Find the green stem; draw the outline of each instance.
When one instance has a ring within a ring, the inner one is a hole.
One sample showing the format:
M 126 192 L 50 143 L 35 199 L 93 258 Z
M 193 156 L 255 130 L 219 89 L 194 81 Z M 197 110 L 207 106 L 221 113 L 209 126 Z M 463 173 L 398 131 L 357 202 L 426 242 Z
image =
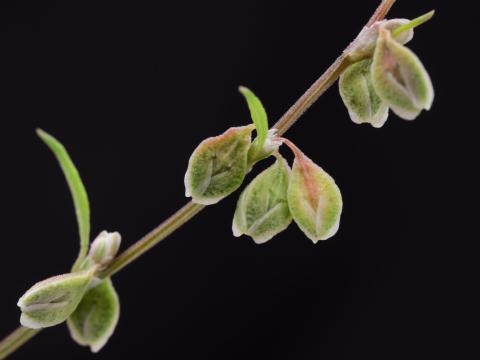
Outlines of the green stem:
M 97 275 L 101 278 L 112 276 L 130 263 L 153 247 L 191 219 L 202 210 L 205 206 L 190 201 L 175 213 L 153 230 L 127 249 L 112 261 L 106 269 Z
M 8 355 L 12 353 L 20 347 L 27 342 L 38 333 L 42 329 L 33 329 L 27 328 L 20 326 L 9 335 L 0 342 L 0 359 L 5 359 Z
M 97 275 L 101 278 L 111 276 L 119 271 L 153 247 L 195 216 L 202 210 L 205 206 L 194 203 L 190 201 L 165 221 L 139 241 L 135 243 L 122 253 L 104 270 Z M 277 129 L 279 135 L 284 134 L 302 115 L 338 78 L 343 70 L 348 66 L 349 62 L 344 52 L 327 70 L 298 100 L 280 119 L 273 127 Z M 23 327 L 19 327 L 3 340 L 0 344 L 0 360 L 4 359 L 20 347 L 40 331 Z M 394 4 L 396 0 L 383 0 L 369 21 L 366 26 L 370 26 L 374 23 L 383 19 Z

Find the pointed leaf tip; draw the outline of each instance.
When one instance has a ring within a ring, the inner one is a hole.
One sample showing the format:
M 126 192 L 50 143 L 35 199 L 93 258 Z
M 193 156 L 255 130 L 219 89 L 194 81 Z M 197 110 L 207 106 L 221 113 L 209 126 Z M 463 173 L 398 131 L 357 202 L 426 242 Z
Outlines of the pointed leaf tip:
M 53 153 L 57 160 L 62 170 L 70 191 L 74 204 L 78 226 L 80 241 L 80 249 L 79 254 L 72 270 L 77 270 L 87 254 L 90 234 L 90 208 L 88 196 L 85 188 L 78 171 L 64 146 L 54 137 L 41 129 L 36 129 L 36 133 L 40 138 L 49 148 Z
M 397 37 L 404 32 L 407 31 L 411 30 L 423 24 L 432 19 L 435 14 L 435 10 L 432 10 L 427 13 L 416 18 L 403 25 L 398 27 L 392 31 L 392 37 L 396 38 Z
M 255 143 L 255 149 L 251 151 L 260 151 L 263 147 L 267 139 L 268 127 L 268 119 L 266 111 L 263 105 L 259 99 L 251 90 L 244 86 L 240 86 L 239 89 L 240 92 L 245 98 L 250 111 L 252 121 L 255 125 L 257 134 L 256 142 Z

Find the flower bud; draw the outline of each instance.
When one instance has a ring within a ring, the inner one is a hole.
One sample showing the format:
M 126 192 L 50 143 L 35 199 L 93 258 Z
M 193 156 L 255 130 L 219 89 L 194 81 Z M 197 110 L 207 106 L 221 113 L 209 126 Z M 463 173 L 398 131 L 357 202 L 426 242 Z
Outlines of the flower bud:
M 238 237 L 244 234 L 250 236 L 258 244 L 264 243 L 280 232 L 286 229 L 292 220 L 287 203 L 287 192 L 290 173 L 290 169 L 285 159 L 279 156 L 275 163 L 255 177 L 251 183 L 245 188 L 239 198 L 234 216 L 232 228 L 234 235 Z
M 269 157 L 275 153 L 283 143 L 282 139 L 277 135 L 277 129 L 269 129 L 267 135 L 267 137 L 263 146 L 259 151 L 255 145 L 259 139 L 257 138 L 254 140 L 250 149 L 248 153 L 248 162 L 249 166 L 253 166 L 257 162 L 261 160 L 265 159 Z
M 186 197 L 191 196 L 193 201 L 199 204 L 210 205 L 216 203 L 236 190 L 242 183 L 247 172 L 247 161 L 248 153 L 251 143 L 251 133 L 255 127 L 253 124 L 248 126 L 231 128 L 221 135 L 216 137 L 212 137 L 205 140 L 197 147 L 191 156 L 185 177 Z
M 378 38 L 380 29 L 384 29 L 391 32 L 401 26 L 411 22 L 407 19 L 393 19 L 389 20 L 376 21 L 371 27 L 364 27 L 357 37 L 347 49 L 346 51 L 348 54 L 349 58 L 352 62 L 371 57 L 373 55 Z M 410 29 L 403 32 L 396 37 L 395 40 L 402 44 L 408 43 L 414 36 L 414 29 Z
M 23 326 L 35 329 L 48 327 L 56 325 L 66 320 L 73 312 L 82 299 L 93 277 L 93 270 L 88 270 L 56 276 L 42 281 L 36 284 L 25 293 L 19 300 L 17 304 L 20 308 L 22 312 L 20 322 Z
M 307 237 L 315 243 L 321 240 L 325 240 L 333 236 L 338 230 L 343 205 L 340 191 L 332 177 L 317 165 L 295 146 L 291 143 L 286 141 L 286 144 L 291 148 L 295 155 L 295 158 L 291 173 L 287 196 L 288 203 L 290 211 L 294 220 Z
M 90 346 L 92 352 L 96 353 L 104 346 L 113 333 L 118 322 L 120 311 L 119 300 L 110 278 L 107 278 L 94 287 L 88 290 L 72 315 L 68 318 L 67 323 L 72 338 L 79 344 L 83 346 Z
M 380 29 L 380 33 L 374 55 L 371 69 L 372 73 L 372 83 L 377 93 L 383 101 L 385 101 L 396 114 L 400 117 L 407 120 L 414 120 L 423 109 L 429 110 L 432 104 L 434 97 L 433 87 L 429 76 L 423 65 L 415 54 L 410 50 L 392 38 L 391 33 L 384 29 Z
M 342 74 L 339 81 L 339 88 L 341 97 L 344 103 L 347 108 L 352 121 L 358 124 L 368 123 L 377 128 L 382 127 L 388 117 L 388 106 L 377 94 L 372 84 L 370 68 L 371 68 L 371 59 L 360 61 L 349 66 Z
M 89 258 L 96 264 L 102 266 L 102 267 L 108 265 L 115 257 L 119 249 L 121 241 L 121 235 L 117 232 L 112 232 L 102 231 L 96 238 L 91 245 L 89 254 Z

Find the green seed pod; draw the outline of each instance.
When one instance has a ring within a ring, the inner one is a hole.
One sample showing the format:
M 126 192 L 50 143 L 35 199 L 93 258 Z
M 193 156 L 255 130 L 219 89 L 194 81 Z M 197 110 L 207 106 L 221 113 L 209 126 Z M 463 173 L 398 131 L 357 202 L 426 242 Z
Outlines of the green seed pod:
M 340 191 L 332 177 L 301 152 L 298 148 L 288 141 L 285 143 L 291 148 L 295 155 L 295 158 L 290 179 L 287 196 L 289 208 L 294 220 L 307 237 L 315 243 L 321 240 L 325 240 L 333 236 L 338 231 L 343 204 Z
M 287 202 L 287 192 L 290 174 L 290 169 L 285 159 L 278 155 L 276 162 L 258 175 L 244 190 L 239 198 L 234 216 L 232 228 L 234 235 L 238 237 L 244 234 L 250 236 L 258 244 L 264 243 L 280 232 L 286 229 L 292 220 Z
M 382 127 L 388 117 L 388 106 L 377 94 L 372 84 L 370 68 L 372 60 L 363 60 L 349 66 L 342 74 L 339 81 L 339 89 L 342 100 L 347 108 L 352 121 L 358 124 L 369 123 L 374 127 L 378 128 Z
M 23 326 L 35 329 L 48 327 L 56 325 L 66 320 L 73 312 L 82 299 L 93 277 L 94 269 L 90 270 L 77 272 L 56 276 L 42 281 L 36 284 L 31 288 L 19 299 L 18 304 L 22 312 L 20 322 Z
M 429 110 L 432 104 L 434 97 L 433 87 L 429 76 L 423 65 L 415 54 L 410 50 L 393 39 L 390 32 L 381 28 L 373 59 L 372 68 L 372 83 L 377 93 L 390 107 L 399 117 L 408 120 L 412 120 L 416 118 L 423 109 Z
M 253 124 L 248 126 L 233 128 L 228 129 L 226 132 L 219 136 L 206 139 L 197 147 L 190 158 L 188 168 L 185 177 L 186 197 L 191 196 L 194 202 L 205 205 L 210 205 L 216 203 L 236 190 L 242 183 L 247 172 L 247 161 L 248 153 L 251 143 L 251 133 L 255 127 Z
M 94 263 L 103 267 L 109 264 L 115 257 L 119 249 L 121 241 L 121 235 L 117 232 L 112 232 L 102 231 L 96 238 L 92 243 L 90 249 L 89 253 L 89 257 Z
M 67 324 L 72 338 L 79 344 L 83 346 L 90 346 L 92 352 L 96 353 L 105 345 L 113 333 L 117 324 L 119 319 L 120 309 L 118 296 L 109 277 L 98 284 L 98 285 L 88 290 L 80 303 L 76 309 L 68 319 Z

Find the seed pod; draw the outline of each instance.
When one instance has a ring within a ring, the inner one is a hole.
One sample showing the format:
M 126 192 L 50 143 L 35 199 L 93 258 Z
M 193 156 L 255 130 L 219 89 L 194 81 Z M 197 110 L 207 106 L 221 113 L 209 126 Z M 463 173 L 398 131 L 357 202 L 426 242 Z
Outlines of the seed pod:
M 94 263 L 103 267 L 109 264 L 115 257 L 119 249 L 121 241 L 121 235 L 117 232 L 112 232 L 102 231 L 96 238 L 92 243 L 90 248 L 89 257 Z
M 415 54 L 410 50 L 393 39 L 392 38 L 390 32 L 384 29 L 380 29 L 380 33 L 374 55 L 372 66 L 372 83 L 377 93 L 390 107 L 399 117 L 408 120 L 414 120 L 423 109 L 429 110 L 432 104 L 434 97 L 433 87 L 429 76 L 423 65 Z
M 320 240 L 325 240 L 333 236 L 338 231 L 342 207 L 342 199 L 340 191 L 332 177 L 301 152 L 298 148 L 288 141 L 284 142 L 291 148 L 295 155 L 295 158 L 289 184 L 287 198 L 290 211 L 294 220 L 303 232 L 315 243 Z
M 251 143 L 251 133 L 255 127 L 253 124 L 248 126 L 233 128 L 228 129 L 226 132 L 219 136 L 206 139 L 197 147 L 190 158 L 188 168 L 185 177 L 186 197 L 191 196 L 194 202 L 205 205 L 210 205 L 216 203 L 233 192 L 241 185 L 247 172 L 247 156 Z
M 341 97 L 344 103 L 347 108 L 352 121 L 358 124 L 369 123 L 374 127 L 378 128 L 382 127 L 388 117 L 388 106 L 377 94 L 372 84 L 370 68 L 371 68 L 371 60 L 363 60 L 349 66 L 342 74 L 339 81 L 339 88 Z
M 92 352 L 96 353 L 105 345 L 114 331 L 119 319 L 120 309 L 118 296 L 109 277 L 98 284 L 98 285 L 88 290 L 80 303 L 76 309 L 68 319 L 67 324 L 72 338 L 79 344 L 83 346 L 90 346 Z
M 88 287 L 93 277 L 93 270 L 88 270 L 56 276 L 42 281 L 36 284 L 31 288 L 19 299 L 18 304 L 22 312 L 20 322 L 23 326 L 35 329 L 53 326 L 63 322 L 70 316 L 80 302 Z
M 258 244 L 264 243 L 280 232 L 286 229 L 292 220 L 287 202 L 287 192 L 290 173 L 290 169 L 285 159 L 279 156 L 274 164 L 259 174 L 244 190 L 239 198 L 234 216 L 232 228 L 234 235 L 238 237 L 244 234 L 250 236 Z

